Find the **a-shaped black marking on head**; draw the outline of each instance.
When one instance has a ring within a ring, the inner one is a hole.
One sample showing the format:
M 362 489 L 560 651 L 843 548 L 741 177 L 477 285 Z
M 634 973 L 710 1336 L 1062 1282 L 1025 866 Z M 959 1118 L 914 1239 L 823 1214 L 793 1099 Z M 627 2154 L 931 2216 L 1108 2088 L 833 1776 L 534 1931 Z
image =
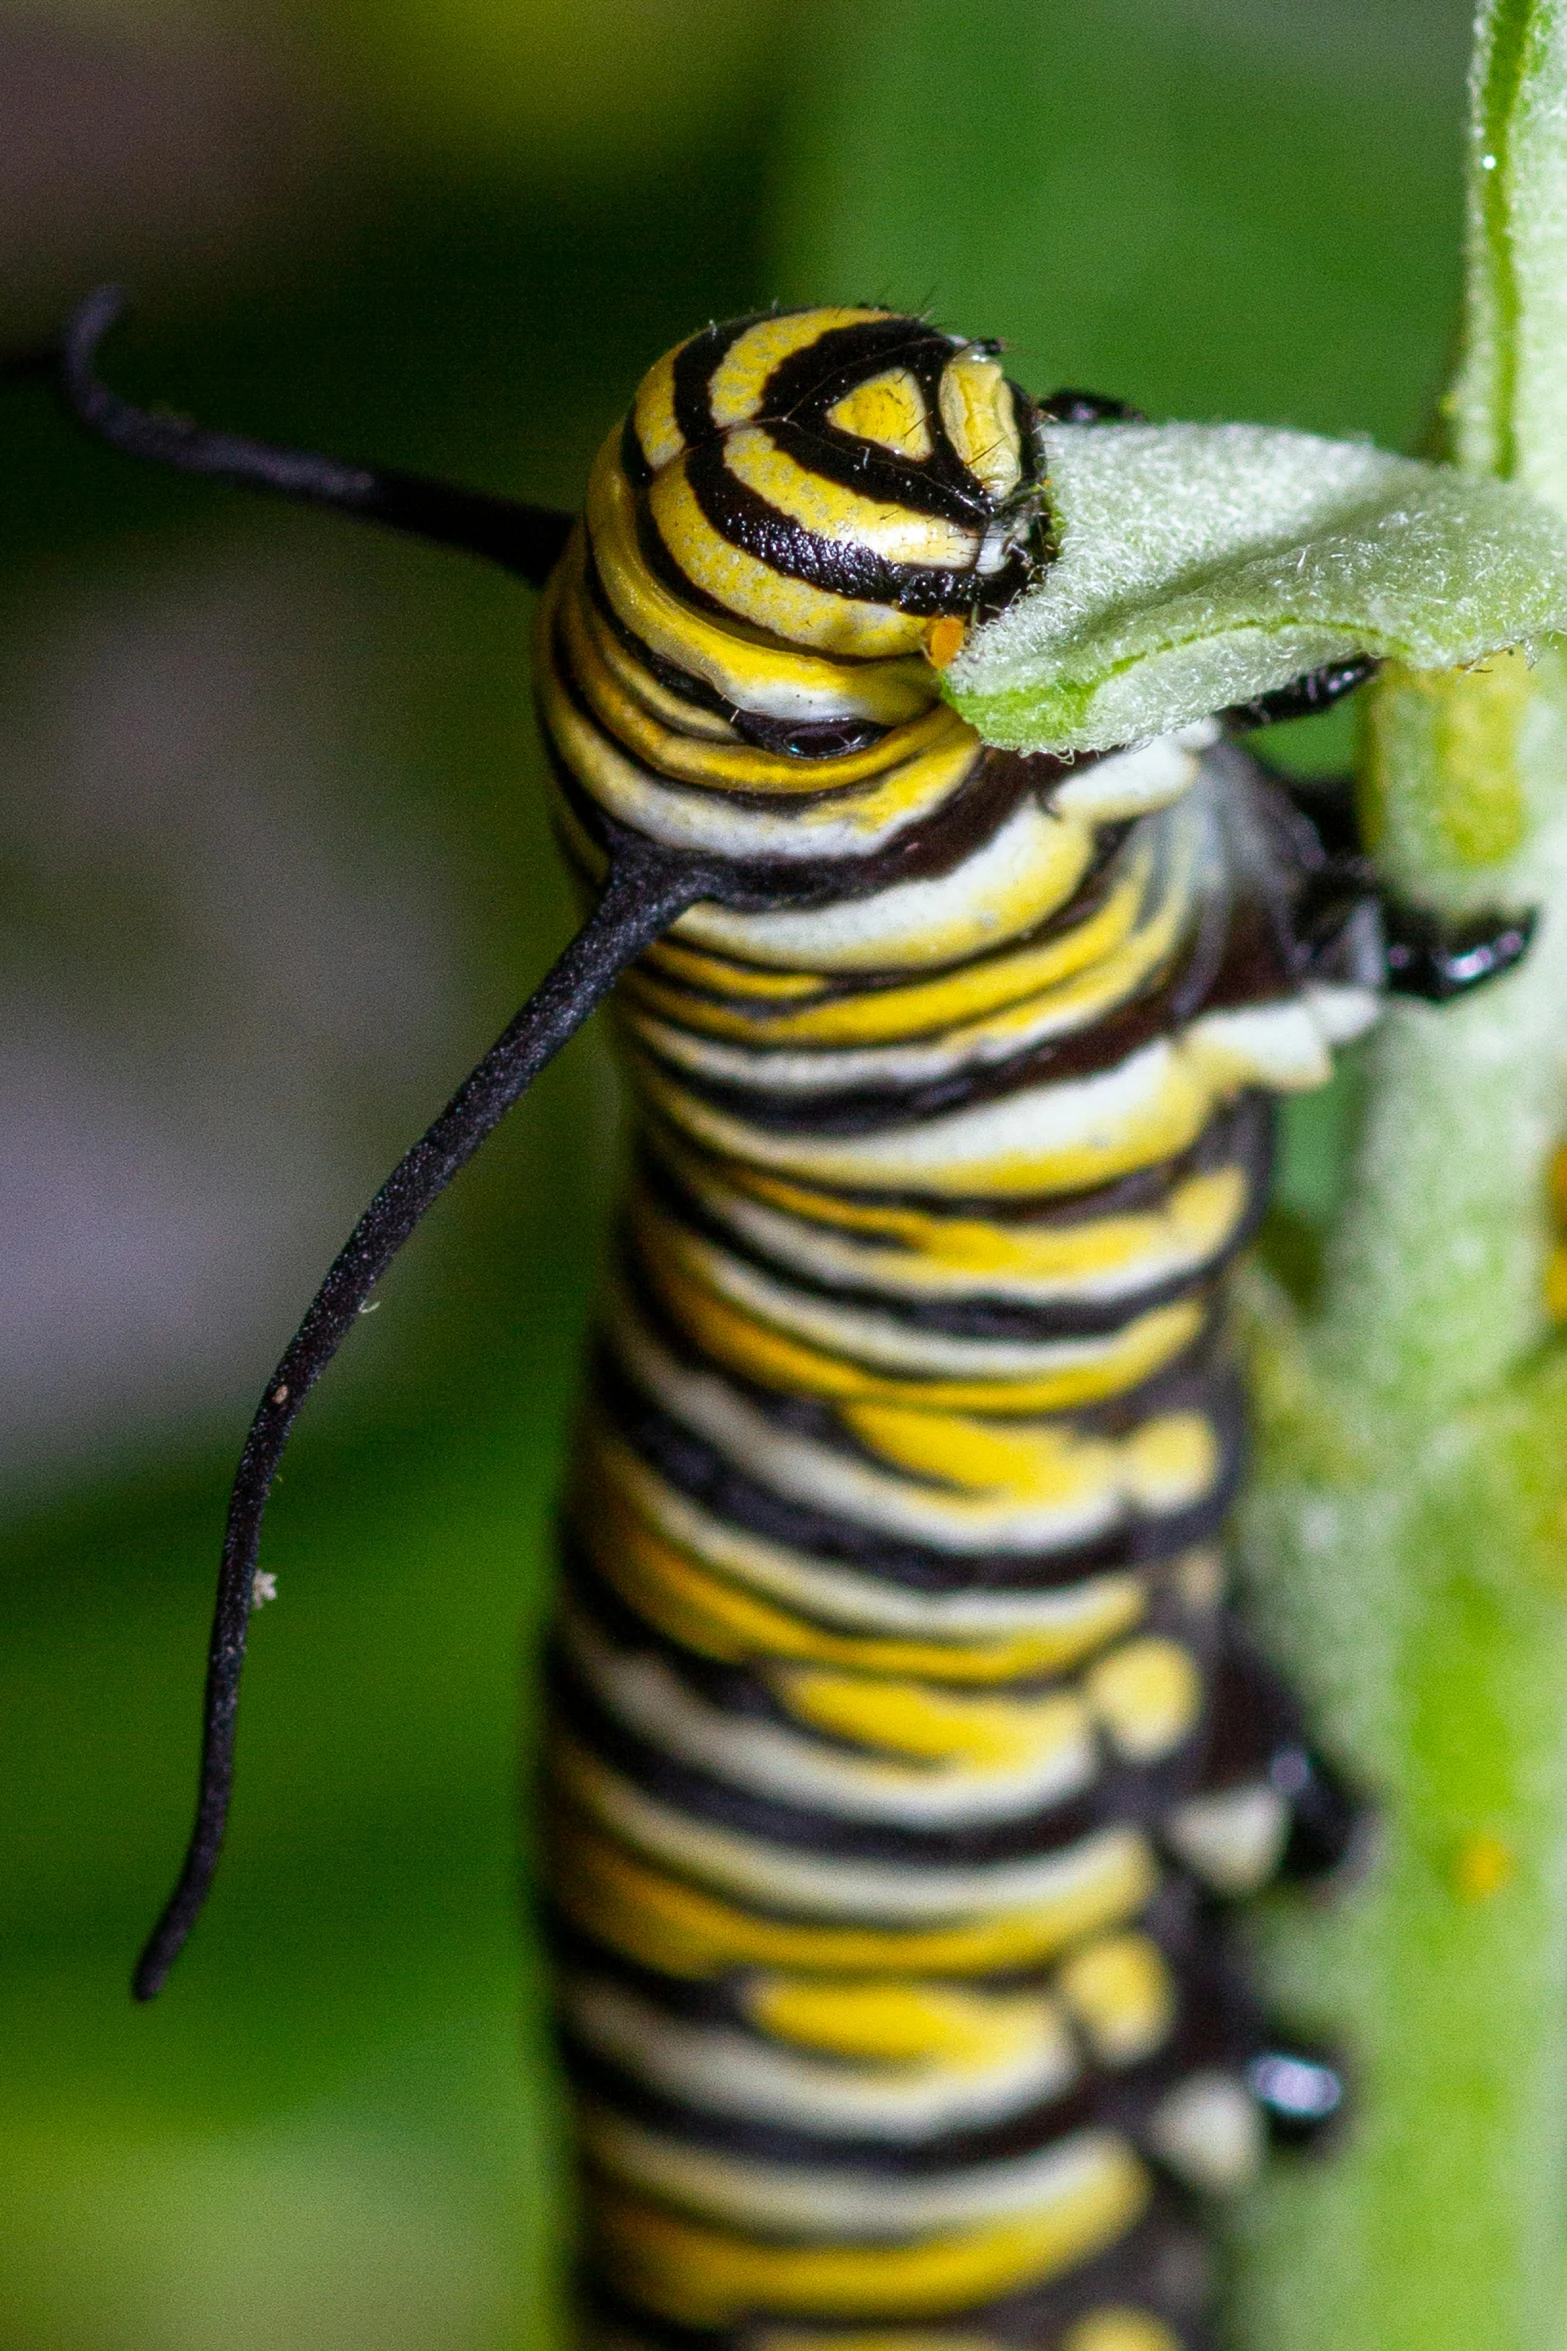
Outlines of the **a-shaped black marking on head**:
M 107 285 L 92 292 L 71 316 L 57 344 L 20 352 L 0 367 L 8 375 L 51 376 L 70 415 L 99 438 L 125 453 L 178 469 L 342 512 L 493 561 L 533 586 L 543 585 L 563 549 L 574 519 L 565 513 L 451 485 L 392 469 L 367 466 L 273 446 L 238 434 L 202 428 L 181 417 L 147 413 L 122 400 L 93 372 L 99 344 L 126 307 L 120 289 Z

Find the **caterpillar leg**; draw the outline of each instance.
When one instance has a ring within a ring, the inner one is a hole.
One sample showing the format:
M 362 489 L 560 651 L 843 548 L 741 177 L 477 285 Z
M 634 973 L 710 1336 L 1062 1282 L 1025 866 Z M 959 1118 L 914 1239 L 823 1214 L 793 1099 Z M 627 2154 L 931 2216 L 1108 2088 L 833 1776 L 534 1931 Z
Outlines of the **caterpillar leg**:
M 1270 773 L 1270 781 L 1297 820 L 1292 849 L 1300 883 L 1291 921 L 1307 975 L 1357 981 L 1431 1003 L 1445 1003 L 1507 972 L 1527 954 L 1537 925 L 1534 910 L 1485 909 L 1458 918 L 1405 898 L 1379 876 L 1362 836 L 1352 777 L 1300 781 Z
M 1185 1866 L 1218 1897 L 1235 1900 L 1256 1891 L 1278 1874 L 1302 1883 L 1320 1883 L 1350 1873 L 1364 1853 L 1375 1817 L 1371 1807 L 1311 1742 L 1302 1707 L 1284 1678 L 1267 1662 L 1236 1619 L 1224 1612 L 1209 1685 L 1206 1752 L 1196 1790 L 1177 1805 L 1163 1823 L 1164 1839 Z

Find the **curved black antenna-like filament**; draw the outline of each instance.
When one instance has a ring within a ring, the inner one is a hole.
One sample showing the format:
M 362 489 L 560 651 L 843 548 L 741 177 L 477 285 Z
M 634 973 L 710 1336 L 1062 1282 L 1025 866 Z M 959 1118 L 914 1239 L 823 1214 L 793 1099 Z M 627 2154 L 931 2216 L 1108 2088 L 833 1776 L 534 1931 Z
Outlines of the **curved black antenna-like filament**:
M 72 315 L 52 351 L 53 367 L 37 349 L 21 353 L 7 373 L 54 373 L 69 414 L 94 434 L 123 452 L 162 464 L 356 516 L 494 561 L 533 586 L 543 586 L 565 546 L 574 520 L 570 515 L 384 468 L 352 464 L 310 453 L 283 449 L 237 434 L 203 428 L 186 419 L 141 411 L 112 392 L 94 373 L 98 347 L 126 306 L 120 289 L 105 285 L 87 296 Z
M 138 1963 L 131 1987 L 137 2000 L 149 2000 L 159 1992 L 204 1903 L 218 1863 L 232 1787 L 236 1712 L 263 1513 L 288 1435 L 306 1396 L 342 1342 L 379 1277 L 422 1217 L 546 1064 L 574 1033 L 632 959 L 699 897 L 713 893 L 713 876 L 691 865 L 636 851 L 618 858 L 596 910 L 528 1001 L 377 1193 L 338 1255 L 270 1380 L 249 1430 L 232 1488 L 208 1657 L 199 1790 L 195 1824 L 177 1885 Z

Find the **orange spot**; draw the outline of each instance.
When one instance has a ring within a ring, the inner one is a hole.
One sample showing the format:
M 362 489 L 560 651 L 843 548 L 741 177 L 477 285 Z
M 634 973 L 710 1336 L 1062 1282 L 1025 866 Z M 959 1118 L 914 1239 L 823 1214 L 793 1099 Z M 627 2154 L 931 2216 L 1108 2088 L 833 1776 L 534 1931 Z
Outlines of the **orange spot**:
M 962 649 L 967 635 L 967 623 L 955 616 L 942 616 L 933 621 L 927 633 L 925 647 L 928 659 L 937 668 L 945 668 Z
M 1517 1860 L 1511 1849 L 1498 1837 L 1484 1831 L 1469 1837 L 1459 1847 L 1452 1870 L 1453 1887 L 1460 1899 L 1469 1903 L 1488 1901 L 1507 1887 L 1517 1875 Z

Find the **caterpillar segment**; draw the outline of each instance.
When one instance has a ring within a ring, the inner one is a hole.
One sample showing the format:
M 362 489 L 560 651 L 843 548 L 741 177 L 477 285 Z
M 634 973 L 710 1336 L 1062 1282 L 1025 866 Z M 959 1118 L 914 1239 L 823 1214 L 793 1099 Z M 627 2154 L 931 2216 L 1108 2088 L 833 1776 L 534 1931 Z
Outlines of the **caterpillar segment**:
M 726 880 L 639 957 L 616 996 L 638 1121 L 637 1158 L 568 1505 L 564 1593 L 551 1654 L 550 1902 L 585 2181 L 584 2329 L 602 2351 L 1188 2351 L 1206 2340 L 1205 2202 L 1253 2179 L 1269 2132 L 1302 2135 L 1339 2103 L 1332 2062 L 1277 2047 L 1228 1956 L 1222 1908 L 1287 1868 L 1318 1874 L 1343 1861 L 1356 1812 L 1226 1607 L 1221 1529 L 1242 1460 L 1243 1416 L 1225 1322 L 1224 1275 L 1267 1195 L 1272 1097 L 1322 1083 L 1333 1046 L 1374 1019 L 1385 972 L 1372 925 L 1298 938 L 1310 862 L 1297 817 L 1215 722 L 1075 765 L 988 749 L 940 698 L 940 663 L 1052 555 L 1037 407 L 1005 378 L 996 351 L 872 309 L 779 313 L 705 331 L 654 367 L 596 465 L 587 510 L 541 606 L 538 676 L 562 842 L 590 894 L 626 837 L 701 856 Z

